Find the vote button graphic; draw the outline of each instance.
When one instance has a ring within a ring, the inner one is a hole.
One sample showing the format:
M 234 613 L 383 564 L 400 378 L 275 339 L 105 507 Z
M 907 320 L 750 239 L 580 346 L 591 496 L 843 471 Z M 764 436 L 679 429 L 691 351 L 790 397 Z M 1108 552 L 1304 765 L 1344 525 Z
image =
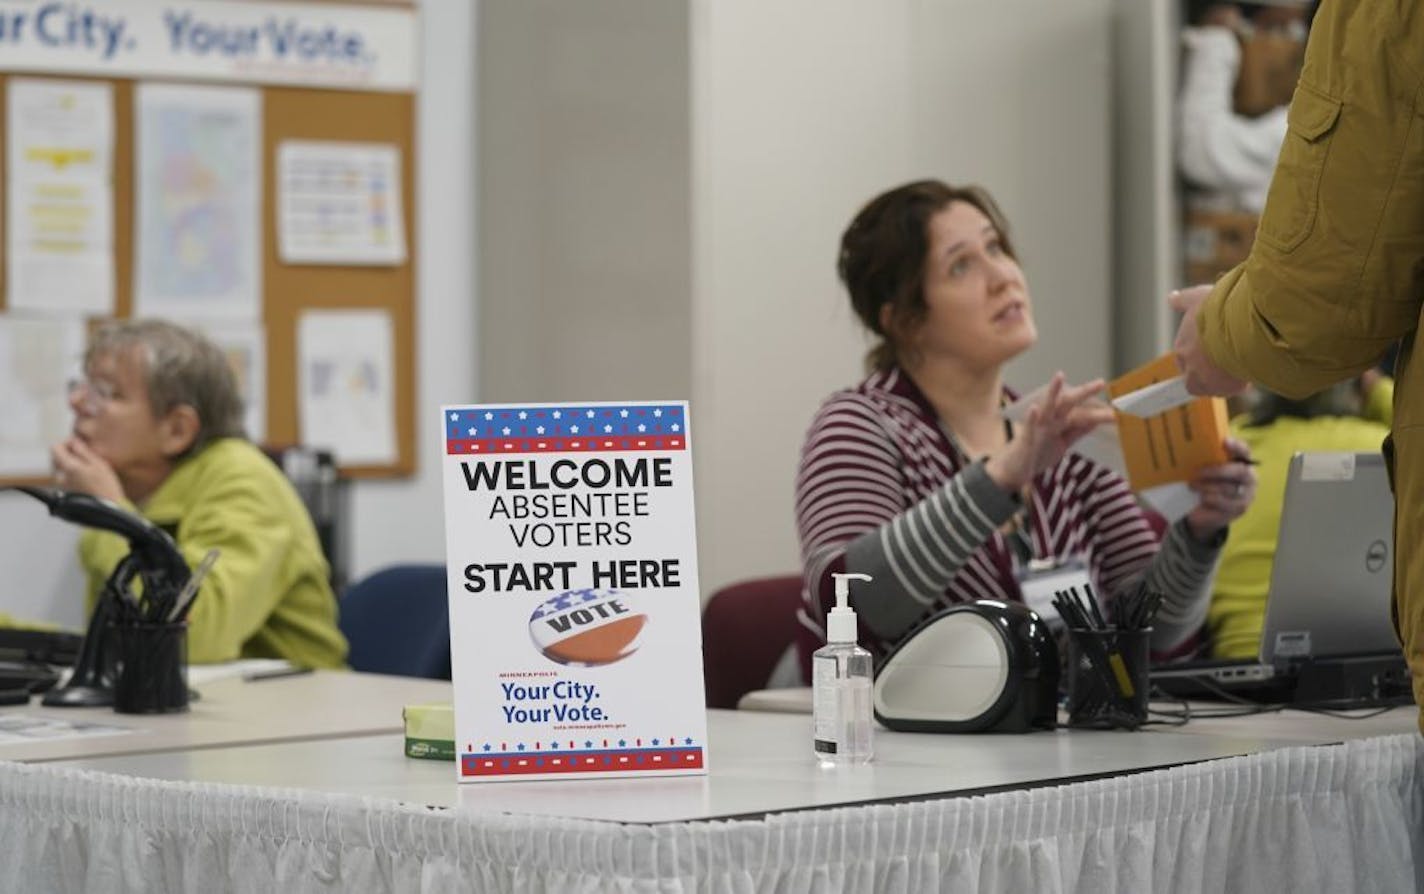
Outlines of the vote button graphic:
M 640 597 L 629 592 L 606 588 L 565 591 L 545 601 L 530 615 L 529 626 L 531 638 L 542 654 L 560 664 L 576 666 L 601 666 L 619 661 L 636 652 L 648 619 L 640 605 Z

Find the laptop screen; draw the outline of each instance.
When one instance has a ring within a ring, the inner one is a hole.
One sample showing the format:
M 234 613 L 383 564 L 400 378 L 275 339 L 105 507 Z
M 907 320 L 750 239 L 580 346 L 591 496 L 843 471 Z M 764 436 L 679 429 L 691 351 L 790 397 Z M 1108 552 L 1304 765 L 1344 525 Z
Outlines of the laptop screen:
M 1390 601 L 1393 576 L 1393 500 L 1381 453 L 1296 453 L 1289 468 L 1278 541 L 1273 563 L 1259 657 L 1264 664 L 1288 663 L 1300 659 L 1399 652 L 1399 645 L 1391 621 Z

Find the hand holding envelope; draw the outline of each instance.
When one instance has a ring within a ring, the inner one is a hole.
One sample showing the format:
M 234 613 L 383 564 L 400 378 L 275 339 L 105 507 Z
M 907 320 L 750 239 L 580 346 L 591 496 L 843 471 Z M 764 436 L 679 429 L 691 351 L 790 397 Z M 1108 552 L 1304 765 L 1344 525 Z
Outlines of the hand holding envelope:
M 1201 306 L 1214 289 L 1212 285 L 1202 285 L 1172 292 L 1168 300 L 1172 309 L 1183 315 L 1174 344 L 1174 365 L 1183 372 L 1183 387 L 1198 395 L 1232 395 L 1242 391 L 1247 383 L 1226 372 L 1216 365 L 1207 353 L 1199 337 L 1197 316 Z
M 1179 375 L 1173 355 L 1166 354 L 1110 382 L 1107 387 L 1117 416 L 1116 425 L 1100 425 L 1073 444 L 1071 450 L 1128 478 L 1131 487 L 1171 521 L 1198 507 L 1199 497 L 1189 485 L 1202 470 L 1231 461 L 1225 445 L 1229 427 L 1224 402 L 1218 398 L 1198 398 L 1188 392 L 1183 377 Z M 1011 421 L 1020 422 L 1045 390 L 1040 387 L 1004 409 L 1003 415 Z

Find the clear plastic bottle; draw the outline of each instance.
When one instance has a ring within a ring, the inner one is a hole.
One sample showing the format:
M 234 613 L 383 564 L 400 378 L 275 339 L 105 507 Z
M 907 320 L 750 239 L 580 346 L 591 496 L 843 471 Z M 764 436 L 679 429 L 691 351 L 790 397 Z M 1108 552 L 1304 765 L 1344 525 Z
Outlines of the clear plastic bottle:
M 861 574 L 833 574 L 836 602 L 827 621 L 827 644 L 816 651 L 812 659 L 814 726 L 813 747 L 818 760 L 824 765 L 850 765 L 868 763 L 872 757 L 872 661 L 870 653 L 856 644 L 857 625 L 855 611 L 849 606 L 849 580 L 854 579 L 869 581 L 871 577 Z

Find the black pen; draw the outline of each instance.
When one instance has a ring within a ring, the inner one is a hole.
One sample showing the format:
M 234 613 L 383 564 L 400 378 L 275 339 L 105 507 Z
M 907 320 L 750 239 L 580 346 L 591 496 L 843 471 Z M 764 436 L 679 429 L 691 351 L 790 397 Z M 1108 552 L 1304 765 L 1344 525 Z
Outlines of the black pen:
M 279 668 L 249 672 L 242 675 L 245 682 L 254 682 L 313 673 L 313 667 L 294 666 L 293 667 Z

